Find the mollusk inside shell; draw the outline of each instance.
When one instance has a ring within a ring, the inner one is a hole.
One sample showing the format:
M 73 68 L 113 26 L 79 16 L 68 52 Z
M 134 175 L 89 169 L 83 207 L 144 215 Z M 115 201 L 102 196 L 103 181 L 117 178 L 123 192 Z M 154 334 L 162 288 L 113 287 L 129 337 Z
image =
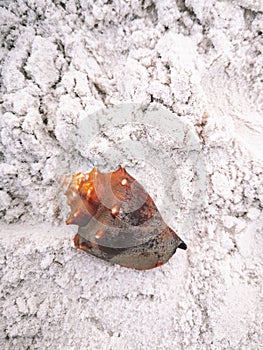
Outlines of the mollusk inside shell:
M 80 172 L 73 175 L 69 175 L 64 178 L 63 185 L 71 211 L 66 223 L 78 225 L 78 232 L 74 238 L 75 247 L 104 260 L 127 267 L 142 270 L 157 267 L 168 261 L 175 252 L 177 248 L 186 249 L 186 245 L 171 228 L 166 225 L 152 199 L 140 184 L 124 169 L 121 165 L 116 171 L 109 173 L 101 173 L 96 167 L 89 173 Z

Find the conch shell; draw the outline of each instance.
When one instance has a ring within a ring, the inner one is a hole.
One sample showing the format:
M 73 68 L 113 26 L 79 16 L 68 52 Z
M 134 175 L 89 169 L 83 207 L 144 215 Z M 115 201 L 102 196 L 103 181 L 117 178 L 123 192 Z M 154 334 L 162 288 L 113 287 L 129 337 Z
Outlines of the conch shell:
M 78 225 L 78 232 L 74 238 L 75 247 L 102 259 L 125 267 L 143 270 L 157 267 L 167 262 L 175 252 L 177 248 L 186 249 L 186 245 L 171 228 L 166 225 L 161 216 L 151 197 L 137 181 L 132 176 L 128 174 L 124 167 L 120 166 L 116 171 L 109 173 L 101 173 L 96 167 L 89 173 L 79 173 L 72 175 L 67 175 L 64 179 L 63 185 L 71 211 L 66 223 Z

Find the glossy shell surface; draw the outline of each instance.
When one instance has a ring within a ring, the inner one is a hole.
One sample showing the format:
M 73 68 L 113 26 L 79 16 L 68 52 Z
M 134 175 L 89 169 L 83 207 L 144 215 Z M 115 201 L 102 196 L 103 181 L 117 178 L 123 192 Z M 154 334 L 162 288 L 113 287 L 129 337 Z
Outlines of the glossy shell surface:
M 71 211 L 66 223 L 78 225 L 78 232 L 74 238 L 75 247 L 104 260 L 130 268 L 141 270 L 155 268 L 167 262 L 175 252 L 177 248 L 186 249 L 186 245 L 171 228 L 166 225 L 152 199 L 140 184 L 124 169 L 121 165 L 116 171 L 109 173 L 101 173 L 96 167 L 89 173 L 79 173 L 64 177 L 63 185 Z

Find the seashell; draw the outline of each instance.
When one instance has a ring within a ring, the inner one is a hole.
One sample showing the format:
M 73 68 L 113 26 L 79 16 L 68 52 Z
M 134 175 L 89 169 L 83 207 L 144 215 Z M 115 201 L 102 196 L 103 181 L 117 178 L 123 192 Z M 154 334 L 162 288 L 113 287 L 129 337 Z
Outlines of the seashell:
M 126 267 L 141 270 L 155 268 L 167 262 L 175 252 L 177 248 L 186 249 L 186 245 L 171 228 L 166 225 L 152 199 L 140 184 L 124 169 L 121 165 L 116 171 L 109 173 L 101 173 L 96 167 L 89 173 L 80 172 L 71 176 L 67 175 L 62 181 L 71 211 L 66 223 L 78 225 L 78 232 L 73 239 L 75 247 L 104 260 Z

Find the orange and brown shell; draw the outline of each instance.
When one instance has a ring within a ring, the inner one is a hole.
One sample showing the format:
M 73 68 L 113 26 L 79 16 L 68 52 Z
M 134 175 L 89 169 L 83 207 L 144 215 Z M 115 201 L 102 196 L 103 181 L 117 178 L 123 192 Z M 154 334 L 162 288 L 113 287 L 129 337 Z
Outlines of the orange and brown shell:
M 71 211 L 66 223 L 78 225 L 78 232 L 74 238 L 75 247 L 107 261 L 127 267 L 141 270 L 155 268 L 167 262 L 175 252 L 177 248 L 186 249 L 186 245 L 171 228 L 166 225 L 152 199 L 144 189 L 132 176 L 128 174 L 124 167 L 120 166 L 116 171 L 109 173 L 101 173 L 96 167 L 89 173 L 78 173 L 72 176 L 66 176 L 63 185 L 66 189 L 65 193 Z

